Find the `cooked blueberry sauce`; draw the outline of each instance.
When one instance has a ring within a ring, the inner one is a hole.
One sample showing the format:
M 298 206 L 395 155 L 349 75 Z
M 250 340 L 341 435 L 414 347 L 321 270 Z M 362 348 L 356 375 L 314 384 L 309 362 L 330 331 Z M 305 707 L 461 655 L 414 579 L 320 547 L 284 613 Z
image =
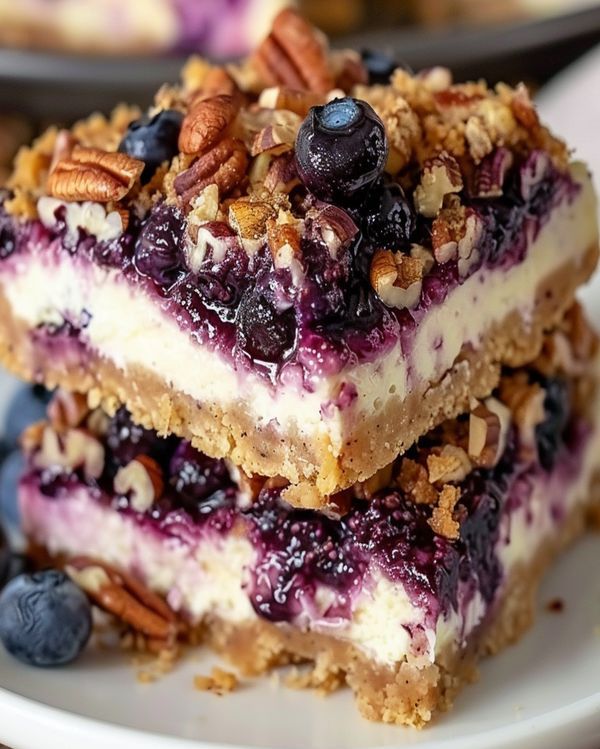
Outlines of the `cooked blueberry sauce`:
M 342 142 L 367 129 L 375 145 L 372 157 L 361 151 L 361 160 L 352 164 L 339 156 L 340 180 L 359 182 L 358 199 L 335 207 L 306 194 L 294 203 L 296 213 L 306 221 L 302 243 L 302 281 L 295 282 L 289 269 L 276 269 L 266 246 L 249 256 L 230 226 L 213 221 L 202 228 L 206 249 L 200 261 L 191 262 L 184 232 L 184 217 L 176 208 L 160 203 L 141 221 L 132 215 L 127 231 L 112 242 L 99 242 L 81 231 L 78 241 L 68 240 L 63 214 L 57 210 L 57 226 L 47 230 L 40 222 L 17 222 L 0 209 L 0 260 L 38 246 L 59 256 L 63 252 L 75 253 L 98 264 L 121 269 L 127 279 L 158 298 L 166 311 L 199 342 L 214 348 L 240 368 L 250 368 L 271 380 L 299 375 L 304 387 L 310 391 L 321 378 L 339 373 L 346 366 L 373 360 L 400 340 L 408 352 L 417 326 L 429 308 L 442 304 L 449 291 L 460 283 L 456 262 L 436 263 L 424 280 L 421 300 L 415 310 L 396 310 L 386 307 L 372 290 L 368 277 L 371 255 L 379 245 L 406 252 L 412 242 L 430 246 L 431 221 L 414 215 L 411 196 L 381 172 L 383 165 L 377 158 L 382 142 L 376 120 L 363 103 L 357 116 L 358 104 L 349 98 L 332 102 L 314 115 L 312 140 L 326 138 Z M 557 171 L 541 152 L 533 152 L 525 161 L 506 170 L 506 161 L 499 157 L 486 165 L 485 182 L 503 181 L 502 197 L 478 198 L 476 190 L 465 189 L 462 200 L 479 214 L 485 226 L 480 249 L 482 267 L 509 267 L 521 261 L 527 250 L 527 238 L 534 238 L 558 202 L 571 199 L 579 188 L 568 175 Z M 341 245 L 332 253 L 324 227 L 333 213 L 345 224 Z M 337 182 L 328 166 L 326 183 L 332 188 Z M 304 150 L 312 160 L 311 146 Z M 343 158 L 352 159 L 355 148 Z
M 97 500 L 133 517 L 149 532 L 155 532 L 179 543 L 193 542 L 202 533 L 227 533 L 237 524 L 242 524 L 258 555 L 250 571 L 248 594 L 257 613 L 271 621 L 286 621 L 318 606 L 314 594 L 323 584 L 333 593 L 324 615 L 331 619 L 348 616 L 355 593 L 369 585 L 369 573 L 378 568 L 388 579 L 403 583 L 409 595 L 429 612 L 433 623 L 438 615 L 460 605 L 459 597 L 479 591 L 486 602 L 491 602 L 502 579 L 502 570 L 496 551 L 502 517 L 529 498 L 531 477 L 547 472 L 548 434 L 553 431 L 552 453 L 568 467 L 578 460 L 585 435 L 581 420 L 567 420 L 568 402 L 556 379 L 548 392 L 546 420 L 537 431 L 540 463 L 522 458 L 516 432 L 511 433 L 501 461 L 495 468 L 474 470 L 461 484 L 461 536 L 456 542 L 435 534 L 430 527 L 431 507 L 413 503 L 398 489 L 383 490 L 370 502 L 354 501 L 345 517 L 334 519 L 322 513 L 290 507 L 280 499 L 280 489 L 264 489 L 253 505 L 242 500 L 225 461 L 208 458 L 177 438 L 161 439 L 154 433 L 134 425 L 123 408 L 111 420 L 105 443 L 107 463 L 101 479 L 88 485 Z M 115 470 L 141 452 L 156 459 L 163 469 L 166 488 L 161 498 L 143 515 L 130 508 L 128 496 L 115 497 L 112 489 Z M 31 474 L 30 479 L 49 497 L 58 497 L 82 484 L 83 476 L 58 468 Z M 417 459 L 419 447 L 413 448 L 411 456 Z

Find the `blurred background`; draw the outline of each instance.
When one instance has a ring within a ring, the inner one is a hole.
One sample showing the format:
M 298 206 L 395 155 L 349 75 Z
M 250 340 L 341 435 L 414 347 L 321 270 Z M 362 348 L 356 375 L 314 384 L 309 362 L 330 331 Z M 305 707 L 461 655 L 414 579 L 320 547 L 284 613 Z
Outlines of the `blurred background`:
M 157 88 L 165 81 L 175 81 L 185 58 L 194 53 L 221 60 L 232 60 L 253 48 L 269 29 L 272 17 L 286 4 L 299 6 L 307 16 L 333 38 L 335 46 L 377 50 L 413 70 L 436 64 L 450 66 L 457 80 L 484 77 L 492 83 L 500 79 L 513 83 L 523 79 L 536 90 L 581 56 L 600 43 L 600 0 L 339 0 L 110 0 L 0 0 L 0 183 L 5 179 L 15 150 L 50 122 L 66 124 L 95 110 L 108 111 L 122 100 L 147 106 Z

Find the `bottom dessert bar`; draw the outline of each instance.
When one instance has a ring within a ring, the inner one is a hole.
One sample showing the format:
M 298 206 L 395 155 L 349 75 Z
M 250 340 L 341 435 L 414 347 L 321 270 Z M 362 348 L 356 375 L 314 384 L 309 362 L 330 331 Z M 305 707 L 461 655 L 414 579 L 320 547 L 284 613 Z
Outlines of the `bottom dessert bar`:
M 537 583 L 553 556 L 583 529 L 600 452 L 591 358 L 596 340 L 584 329 L 575 343 L 562 331 L 548 339 L 538 368 L 506 372 L 494 397 L 473 405 L 471 413 L 439 427 L 391 467 L 336 500 L 339 518 L 289 507 L 280 499 L 281 485 L 244 478 L 223 461 L 206 458 L 178 438 L 163 439 L 135 425 L 123 409 L 111 418 L 99 411 L 87 412 L 80 400 L 59 392 L 49 408 L 49 421 L 29 429 L 23 437 L 29 465 L 19 487 L 23 525 L 32 545 L 61 563 L 94 600 L 147 638 L 150 647 L 168 647 L 178 637 L 199 633 L 246 674 L 256 674 L 282 664 L 308 661 L 314 665 L 306 683 L 329 690 L 346 683 L 354 690 L 361 713 L 376 720 L 422 727 L 438 710 L 448 708 L 461 685 L 473 677 L 478 657 L 517 639 L 531 622 Z

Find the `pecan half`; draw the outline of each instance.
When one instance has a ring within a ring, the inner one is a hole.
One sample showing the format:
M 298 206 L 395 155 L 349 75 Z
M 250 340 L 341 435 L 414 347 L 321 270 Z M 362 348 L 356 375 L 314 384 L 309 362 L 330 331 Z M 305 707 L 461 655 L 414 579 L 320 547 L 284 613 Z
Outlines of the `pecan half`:
M 198 97 L 194 99 L 183 121 L 179 136 L 178 144 L 181 152 L 188 154 L 194 154 L 203 152 L 215 145 L 218 141 L 222 139 L 227 129 L 235 117 L 238 108 L 232 96 L 224 95 L 218 95 L 210 98 Z
M 85 556 L 79 556 L 69 560 L 65 570 L 78 586 L 82 588 L 92 600 L 98 606 L 157 643 L 161 643 L 165 647 L 173 645 L 181 628 L 181 624 L 174 613 L 162 598 L 151 591 L 142 583 L 131 575 L 109 565 Z
M 144 163 L 123 153 L 103 151 L 95 148 L 86 148 L 76 144 L 68 157 L 57 162 L 47 181 L 47 193 L 54 197 L 69 201 L 86 201 L 101 202 L 118 201 L 124 198 L 130 191 L 140 176 L 144 168 Z
M 162 470 L 155 460 L 145 455 L 139 455 L 129 463 L 118 470 L 114 478 L 114 489 L 117 494 L 123 495 L 130 494 L 130 505 L 138 512 L 145 512 L 153 505 L 154 501 L 161 496 L 164 486 Z
M 216 183 L 221 197 L 230 192 L 242 179 L 245 175 L 248 164 L 248 158 L 246 150 L 242 142 L 232 138 L 225 138 L 207 152 L 198 158 L 191 167 L 177 176 L 174 181 L 174 187 L 181 203 L 187 209 L 192 200 L 202 192 L 207 185 Z
M 236 98 L 239 94 L 239 88 L 229 73 L 222 67 L 217 66 L 210 69 L 207 73 L 200 88 L 201 92 L 204 97 L 213 97 L 219 95 L 226 95 Z
M 272 30 L 251 59 L 252 64 L 265 84 L 269 86 L 283 85 L 296 90 L 308 90 L 324 94 L 334 87 L 335 82 L 329 67 L 325 46 L 317 31 L 295 11 L 291 9 L 283 9 L 274 20 Z
M 412 257 L 399 252 L 395 253 L 388 250 L 378 250 L 372 258 L 370 273 L 370 280 L 373 288 L 385 304 L 398 309 L 414 307 L 418 302 L 421 295 L 424 272 L 424 261 L 417 257 Z

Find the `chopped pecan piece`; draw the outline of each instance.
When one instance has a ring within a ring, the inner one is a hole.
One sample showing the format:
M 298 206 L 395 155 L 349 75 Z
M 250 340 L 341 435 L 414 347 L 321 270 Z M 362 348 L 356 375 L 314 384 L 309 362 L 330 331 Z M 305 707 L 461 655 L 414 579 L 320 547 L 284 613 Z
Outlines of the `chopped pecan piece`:
M 435 217 L 442 207 L 444 198 L 448 194 L 460 192 L 463 187 L 463 181 L 459 165 L 455 158 L 448 153 L 444 151 L 431 159 L 427 160 L 424 164 L 420 182 L 414 192 L 415 205 L 419 213 L 427 217 Z
M 267 86 L 283 85 L 296 90 L 307 90 L 323 94 L 331 90 L 335 84 L 328 62 L 325 46 L 317 31 L 295 11 L 291 9 L 283 9 L 274 20 L 272 30 L 251 59 L 252 63 Z
M 118 469 L 114 479 L 114 491 L 121 495 L 130 495 L 130 505 L 138 512 L 146 512 L 161 495 L 164 487 L 162 470 L 155 460 L 145 455 L 139 455 L 128 464 Z
M 522 444 L 528 448 L 532 448 L 535 444 L 535 428 L 545 419 L 545 410 L 544 406 L 545 392 L 538 383 L 530 383 L 526 372 L 519 372 L 511 376 L 503 377 L 500 384 L 500 398 L 512 413 L 513 419 L 519 430 Z
M 251 201 L 247 199 L 241 199 L 231 203 L 229 207 L 229 222 L 238 235 L 245 250 L 250 255 L 254 254 L 260 247 L 267 232 L 267 222 L 275 216 L 275 210 L 272 205 L 264 201 Z
M 47 408 L 47 412 L 50 423 L 55 430 L 61 431 L 65 429 L 79 426 L 87 416 L 89 412 L 86 396 L 79 393 L 73 393 L 58 389 L 54 394 L 50 403 Z
M 489 467 L 495 466 L 504 452 L 509 427 L 511 423 L 511 415 L 509 409 L 502 403 L 494 398 L 488 398 L 485 402 L 480 404 L 470 413 L 469 424 L 469 435 L 468 450 L 469 456 L 478 466 Z
M 281 111 L 277 111 L 276 115 L 272 123 L 268 124 L 257 133 L 254 138 L 250 149 L 251 155 L 255 156 L 264 152 L 268 151 L 275 155 L 293 149 L 301 122 L 300 117 L 293 112 Z
M 232 138 L 226 138 L 196 160 L 191 167 L 177 176 L 174 181 L 175 190 L 182 205 L 187 209 L 193 199 L 197 196 L 210 184 L 216 184 L 219 189 L 219 195 L 222 197 L 231 191 L 242 179 L 245 175 L 248 163 L 248 158 L 246 150 L 242 142 Z
M 319 94 L 304 90 L 295 90 L 282 86 L 275 86 L 263 90 L 259 97 L 258 103 L 260 107 L 276 110 L 285 110 L 293 112 L 303 118 L 306 116 L 311 108 L 325 103 L 325 97 Z
M 51 426 L 46 426 L 43 431 L 39 450 L 33 455 L 33 464 L 40 468 L 46 468 L 59 466 L 73 470 L 83 468 L 86 479 L 96 479 L 100 477 L 104 468 L 105 453 L 102 444 L 90 434 L 82 429 L 70 429 L 59 435 Z
M 67 573 L 88 595 L 95 604 L 158 644 L 167 647 L 174 644 L 181 629 L 181 623 L 165 601 L 132 576 L 105 563 L 83 556 L 71 558 L 65 568 Z
M 209 98 L 197 97 L 192 103 L 188 112 L 183 120 L 178 143 L 180 151 L 187 154 L 195 154 L 204 152 L 221 140 L 235 116 L 238 108 L 232 96 L 220 95 Z
M 144 162 L 133 158 L 124 153 L 110 152 L 75 145 L 68 157 L 57 162 L 47 181 L 47 193 L 54 197 L 69 201 L 87 201 L 100 202 L 119 201 L 128 194 L 140 176 L 144 168 Z
M 389 306 L 400 309 L 414 307 L 418 302 L 421 295 L 424 272 L 424 261 L 417 257 L 412 257 L 399 252 L 393 253 L 388 250 L 378 250 L 373 257 L 370 272 L 371 285 L 383 302 Z

